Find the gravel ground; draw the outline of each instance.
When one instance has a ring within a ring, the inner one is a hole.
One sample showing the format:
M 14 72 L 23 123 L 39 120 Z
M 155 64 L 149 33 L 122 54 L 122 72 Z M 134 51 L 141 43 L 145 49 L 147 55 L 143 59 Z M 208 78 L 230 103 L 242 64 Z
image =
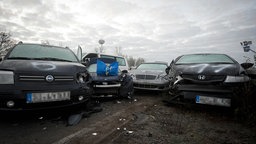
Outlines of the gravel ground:
M 84 117 L 77 125 L 71 126 L 67 126 L 67 118 L 65 114 L 52 115 L 47 117 L 38 115 L 25 118 L 21 116 L 15 119 L 2 117 L 0 121 L 0 144 L 19 143 L 29 144 L 32 143 L 43 144 L 47 143 L 62 144 L 91 144 L 96 143 L 100 144 L 111 143 L 116 144 L 125 143 L 129 144 L 140 143 L 156 144 L 163 143 L 218 143 L 235 143 L 239 144 L 244 143 L 256 144 L 256 128 L 238 122 L 229 111 L 230 110 L 213 107 L 195 106 L 185 106 L 177 105 L 167 106 L 162 102 L 163 98 L 161 94 L 150 92 L 139 92 L 135 94 L 135 100 L 121 99 L 100 99 L 101 105 L 103 111 L 91 114 L 89 117 Z

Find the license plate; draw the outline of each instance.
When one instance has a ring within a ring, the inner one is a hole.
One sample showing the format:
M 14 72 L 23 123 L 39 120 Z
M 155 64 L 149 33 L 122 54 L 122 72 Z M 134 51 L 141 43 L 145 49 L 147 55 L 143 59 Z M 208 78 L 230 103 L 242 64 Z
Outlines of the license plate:
M 70 91 L 65 91 L 63 92 L 54 92 L 38 93 L 27 93 L 26 98 L 27 103 L 35 103 L 46 102 L 59 101 L 70 100 Z
M 221 106 L 230 107 L 231 105 L 231 99 L 225 98 L 210 97 L 206 96 L 198 96 L 197 94 L 196 99 L 196 103 L 203 104 L 214 105 Z

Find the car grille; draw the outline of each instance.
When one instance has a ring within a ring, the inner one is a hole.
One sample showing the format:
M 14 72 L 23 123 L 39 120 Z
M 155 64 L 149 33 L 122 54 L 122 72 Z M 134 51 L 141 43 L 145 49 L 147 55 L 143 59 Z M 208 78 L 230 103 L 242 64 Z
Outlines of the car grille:
M 19 77 L 19 81 L 45 81 L 45 76 L 32 76 L 24 75 L 20 75 Z M 74 77 L 72 76 L 54 76 L 54 81 L 73 81 L 74 79 Z
M 139 79 L 137 80 L 141 79 L 152 80 L 156 79 L 156 76 L 154 75 L 136 75 L 136 79 Z
M 157 88 L 157 86 L 155 85 L 141 84 L 134 84 L 134 87 L 143 88 Z
M 199 79 L 199 77 L 198 79 L 199 75 L 182 75 L 182 78 L 186 80 L 196 81 L 209 82 L 221 82 L 225 80 L 226 76 L 222 75 L 203 75 L 206 77 L 203 79 Z

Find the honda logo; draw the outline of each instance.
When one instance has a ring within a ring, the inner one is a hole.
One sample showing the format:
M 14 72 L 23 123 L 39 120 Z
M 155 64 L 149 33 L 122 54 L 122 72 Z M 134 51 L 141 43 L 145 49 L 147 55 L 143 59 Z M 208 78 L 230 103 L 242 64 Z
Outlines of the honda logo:
M 198 75 L 198 79 L 201 80 L 205 80 L 206 76 L 204 75 Z

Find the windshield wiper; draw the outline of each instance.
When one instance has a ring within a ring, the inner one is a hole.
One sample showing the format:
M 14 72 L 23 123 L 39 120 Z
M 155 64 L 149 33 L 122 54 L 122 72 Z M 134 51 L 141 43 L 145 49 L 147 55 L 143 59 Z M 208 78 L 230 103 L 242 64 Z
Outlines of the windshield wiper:
M 73 62 L 73 61 L 62 59 L 49 57 L 43 57 L 41 58 L 33 58 L 36 60 L 48 60 L 52 61 L 50 60 L 55 61 L 62 61 L 69 62 Z

